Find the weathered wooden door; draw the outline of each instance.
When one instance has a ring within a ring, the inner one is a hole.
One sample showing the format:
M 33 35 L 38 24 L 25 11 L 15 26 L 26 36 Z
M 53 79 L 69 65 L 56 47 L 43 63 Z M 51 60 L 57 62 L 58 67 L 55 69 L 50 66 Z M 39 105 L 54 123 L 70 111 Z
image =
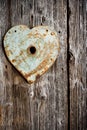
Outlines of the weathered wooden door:
M 86 0 L 0 0 L 0 130 L 69 130 L 67 129 L 75 130 L 87 130 L 87 88 L 86 84 L 87 80 L 87 74 L 86 70 L 87 62 L 86 56 L 87 56 L 86 26 L 86 4 Z M 8 61 L 4 53 L 3 48 L 3 37 L 9 28 L 19 24 L 25 24 L 31 28 L 38 25 L 46 25 L 54 27 L 57 32 L 60 39 L 60 53 L 55 63 L 49 70 L 46 74 L 45 74 L 32 85 L 29 85 L 24 79 L 15 69 Z

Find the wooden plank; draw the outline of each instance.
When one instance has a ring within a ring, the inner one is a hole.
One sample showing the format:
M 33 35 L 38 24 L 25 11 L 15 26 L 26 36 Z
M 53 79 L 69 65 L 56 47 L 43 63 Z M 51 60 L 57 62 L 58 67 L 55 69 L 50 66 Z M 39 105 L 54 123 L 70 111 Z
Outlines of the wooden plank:
M 69 26 L 70 33 L 69 36 L 70 55 L 70 60 L 69 64 L 70 70 L 70 104 L 70 129 L 73 130 L 78 130 L 76 129 L 82 130 L 86 130 L 87 128 L 87 87 L 86 80 L 87 76 L 86 67 L 86 48 L 87 47 L 86 44 L 87 44 L 86 41 L 86 0 L 69 0 L 70 13 Z
M 12 72 L 12 67 L 8 61 L 7 60 L 4 54 L 3 47 L 2 42 L 3 44 L 3 37 L 8 29 L 9 29 L 10 25 L 10 19 L 9 8 L 9 4 L 7 0 L 3 1 L 0 1 L 0 129 L 3 129 L 1 130 L 5 129 L 6 126 L 7 130 L 11 130 L 12 129 L 13 113 L 12 115 L 13 111 L 13 107 L 12 94 L 12 81 L 13 83 L 12 76 L 13 78 L 12 74 L 13 70 Z
M 8 130 L 12 129 L 16 130 L 20 130 L 24 129 L 29 130 L 62 130 L 68 129 L 68 118 L 67 87 L 67 63 L 66 65 L 67 59 L 67 1 L 65 0 L 49 0 L 36 0 L 6 0 L 2 2 L 0 0 L 0 7 L 1 11 L 0 15 L 1 19 L 0 21 L 2 26 L 0 27 L 1 29 L 0 43 L 2 43 L 2 36 L 5 34 L 9 27 L 20 24 L 24 24 L 31 27 L 39 25 L 46 25 L 53 26 L 58 33 L 60 40 L 60 44 L 61 44 L 60 48 L 60 53 L 57 60 L 53 66 L 49 70 L 46 74 L 45 74 L 32 85 L 29 85 L 24 79 L 8 62 L 5 57 L 3 53 L 3 50 L 0 48 L 1 67 L 0 72 L 2 75 L 2 77 L 0 77 L 0 80 L 2 84 L 1 89 L 3 95 L 0 99 L 2 99 L 2 104 L 3 106 L 5 100 L 5 104 L 9 102 L 11 103 L 10 108 L 9 106 L 7 110 L 4 106 L 3 112 L 3 114 L 1 110 L 1 115 L 4 115 L 2 126 Z M 2 73 L 6 70 L 3 68 L 5 64 L 7 65 L 8 63 L 8 69 L 6 69 L 8 76 Z M 6 77 L 11 77 L 8 79 Z M 2 56 L 1 54 L 3 54 L 3 58 Z M 3 86 L 5 87 L 3 90 Z M 10 98 L 8 98 L 9 96 L 10 94 Z

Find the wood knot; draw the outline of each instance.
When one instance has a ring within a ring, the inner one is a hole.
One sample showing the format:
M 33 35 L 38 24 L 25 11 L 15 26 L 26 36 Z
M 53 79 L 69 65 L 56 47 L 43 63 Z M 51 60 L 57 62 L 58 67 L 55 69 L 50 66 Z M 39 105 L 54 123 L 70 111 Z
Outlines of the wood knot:
M 46 88 L 42 87 L 44 88 L 41 88 L 37 89 L 37 95 L 38 99 L 45 101 L 47 100 L 47 95 Z
M 75 62 L 75 58 L 72 52 L 70 50 L 69 53 L 69 63 L 74 64 Z

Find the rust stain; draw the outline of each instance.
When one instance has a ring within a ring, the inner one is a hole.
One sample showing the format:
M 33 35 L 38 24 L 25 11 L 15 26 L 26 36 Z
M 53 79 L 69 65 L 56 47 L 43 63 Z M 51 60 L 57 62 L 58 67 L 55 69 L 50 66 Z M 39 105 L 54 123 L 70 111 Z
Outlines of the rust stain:
M 39 79 L 41 75 L 39 74 L 37 74 L 36 77 L 36 79 Z
M 20 29 L 23 30 L 27 29 L 27 26 L 25 25 L 20 25 Z
M 15 67 L 24 77 L 30 84 L 34 82 L 37 79 L 51 67 L 57 57 L 59 49 L 59 44 L 57 34 L 52 28 L 52 31 L 49 27 L 45 26 L 40 26 L 32 28 L 34 29 L 29 29 L 27 26 L 19 25 L 10 29 L 10 35 L 9 33 L 8 35 L 9 31 L 7 33 L 4 39 L 4 45 L 6 54 L 9 59 L 9 60 Z M 33 47 L 33 50 L 30 50 L 31 47 Z M 15 38 L 14 35 L 14 31 L 15 33 Z M 16 33 L 17 35 L 17 40 L 16 37 Z M 12 48 L 15 49 L 11 50 Z M 18 36 L 19 34 L 19 38 Z M 16 49 L 14 48 L 18 48 Z M 14 51 L 15 50 L 15 53 L 14 52 Z M 35 49 L 35 53 L 34 51 Z
M 24 51 L 23 53 L 22 49 L 19 55 L 23 55 Z
M 42 69 L 43 67 L 45 72 L 47 69 L 46 65 L 47 65 L 48 60 L 49 61 L 48 57 L 49 57 L 48 55 L 47 58 L 42 62 L 41 62 L 39 66 L 31 72 L 24 75 L 26 79 L 32 75 L 36 73 L 38 73 L 38 71 Z
M 55 35 L 55 33 L 53 32 L 51 32 L 51 35 Z
M 33 83 L 33 80 L 28 80 L 28 83 L 31 84 Z
M 9 56 L 13 53 L 12 52 L 11 50 L 6 50 L 6 55 Z
M 47 36 L 47 34 L 43 34 L 43 36 Z
M 13 63 L 17 61 L 15 60 L 14 58 L 12 61 Z

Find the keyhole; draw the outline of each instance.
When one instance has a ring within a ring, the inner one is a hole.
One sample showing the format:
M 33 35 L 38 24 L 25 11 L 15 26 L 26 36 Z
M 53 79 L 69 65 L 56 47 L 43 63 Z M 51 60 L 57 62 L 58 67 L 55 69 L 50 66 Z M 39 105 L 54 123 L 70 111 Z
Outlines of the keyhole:
M 32 53 L 30 54 L 35 54 L 36 52 L 36 48 L 33 46 L 32 46 L 28 48 L 28 52 Z

